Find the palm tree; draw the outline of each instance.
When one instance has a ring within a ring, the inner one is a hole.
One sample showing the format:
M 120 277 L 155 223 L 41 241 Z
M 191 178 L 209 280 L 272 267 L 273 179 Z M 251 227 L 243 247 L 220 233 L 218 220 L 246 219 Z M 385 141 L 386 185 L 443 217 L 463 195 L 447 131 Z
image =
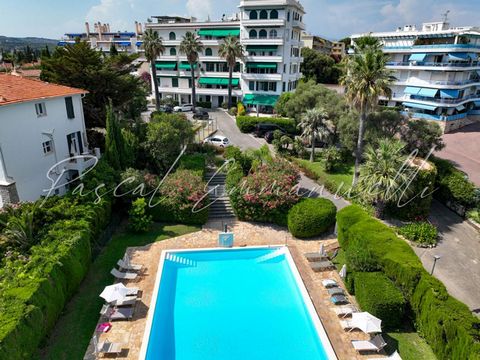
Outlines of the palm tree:
M 225 59 L 227 62 L 229 70 L 228 100 L 228 109 L 232 108 L 232 81 L 233 71 L 236 65 L 238 59 L 243 59 L 243 47 L 240 42 L 238 37 L 229 36 L 225 38 L 223 43 L 219 46 L 219 56 Z
M 196 99 L 195 76 L 195 66 L 198 60 L 199 54 L 203 49 L 203 45 L 198 36 L 191 32 L 187 32 L 184 36 L 180 44 L 180 52 L 186 55 L 188 62 L 190 65 L 191 76 L 192 88 L 192 99 L 193 111 L 195 111 L 196 105 Z
M 302 117 L 301 121 L 298 125 L 302 130 L 302 134 L 301 136 L 303 139 L 310 140 L 311 148 L 310 161 L 313 162 L 315 158 L 315 140 L 319 138 L 322 139 L 326 138 L 330 134 L 330 130 L 328 120 L 328 112 L 322 107 L 312 109 L 308 109 Z
M 35 218 L 35 207 L 31 210 L 26 210 L 19 214 L 16 214 L 12 209 L 8 221 L 5 225 L 5 229 L 3 230 L 3 234 L 5 238 L 7 243 L 12 244 L 18 247 L 23 250 L 28 250 L 36 241 Z
M 397 201 L 404 195 L 408 195 L 408 191 L 404 191 L 408 181 L 409 176 L 402 168 L 408 158 L 404 154 L 405 144 L 398 140 L 385 138 L 380 140 L 376 146 L 369 145 L 366 149 L 365 154 L 365 161 L 361 168 L 361 175 L 357 187 L 359 193 L 368 200 L 372 202 L 375 207 L 375 214 L 379 219 L 383 218 L 385 208 L 388 203 L 392 203 Z
M 156 104 L 156 110 L 158 111 L 160 108 L 160 97 L 158 89 L 158 80 L 156 74 L 156 65 L 155 63 L 157 58 L 164 53 L 165 49 L 163 45 L 163 38 L 159 37 L 158 32 L 151 29 L 147 29 L 144 34 L 143 42 L 143 46 L 145 51 L 145 56 L 148 61 L 150 61 L 153 81 Z
M 369 114 L 373 112 L 378 104 L 379 96 L 391 97 L 391 91 L 390 86 L 392 85 L 394 78 L 391 71 L 386 68 L 387 56 L 375 45 L 365 45 L 360 51 L 347 59 L 345 65 L 345 73 L 341 80 L 341 84 L 345 86 L 345 90 L 346 96 L 352 107 L 356 107 L 360 113 L 359 126 L 359 134 L 355 156 L 355 170 L 354 174 L 353 185 L 357 183 L 359 175 L 359 170 L 362 160 L 366 120 Z

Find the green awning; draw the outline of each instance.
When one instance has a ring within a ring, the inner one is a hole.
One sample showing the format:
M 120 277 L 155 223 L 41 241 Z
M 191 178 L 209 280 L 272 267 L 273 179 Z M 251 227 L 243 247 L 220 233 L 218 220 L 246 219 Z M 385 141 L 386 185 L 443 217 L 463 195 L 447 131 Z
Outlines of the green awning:
M 198 35 L 203 36 L 222 37 L 235 36 L 239 36 L 240 34 L 240 29 L 238 28 L 233 28 L 231 29 L 201 29 L 198 31 Z
M 155 66 L 157 70 L 158 69 L 164 69 L 173 70 L 176 68 L 177 64 L 176 62 L 157 62 Z
M 187 62 L 181 62 L 179 66 L 179 69 L 182 70 L 190 70 L 191 68 L 189 63 Z M 194 64 L 194 69 L 198 68 L 197 67 L 197 63 Z
M 227 86 L 229 83 L 229 79 L 227 78 L 215 78 L 207 77 L 203 77 L 199 79 L 199 84 L 204 85 L 223 85 Z M 238 86 L 239 84 L 239 79 L 235 78 L 232 78 L 232 86 Z
M 268 95 L 250 94 L 246 94 L 243 99 L 244 104 L 252 105 L 256 105 L 273 106 L 275 105 L 278 99 L 278 95 Z
M 276 45 L 250 45 L 246 47 L 247 52 L 248 51 L 257 52 L 273 52 L 277 50 L 278 46 Z
M 275 63 L 252 63 L 250 62 L 246 64 L 247 69 L 248 68 L 265 69 L 277 69 L 277 64 Z

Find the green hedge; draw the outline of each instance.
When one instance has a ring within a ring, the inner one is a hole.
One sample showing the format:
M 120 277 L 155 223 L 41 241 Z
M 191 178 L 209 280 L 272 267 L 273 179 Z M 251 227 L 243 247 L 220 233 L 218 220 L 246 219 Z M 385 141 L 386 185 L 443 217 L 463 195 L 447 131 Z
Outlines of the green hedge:
M 180 209 L 179 207 L 173 208 L 169 205 L 160 203 L 149 210 L 149 214 L 153 217 L 154 222 L 175 223 L 180 223 L 188 225 L 201 225 L 205 224 L 208 220 L 208 208 L 202 210 L 202 211 L 194 213 L 190 208 Z M 159 200 L 154 198 L 153 203 L 155 203 Z
M 203 178 L 205 174 L 206 164 L 206 158 L 205 154 L 197 153 L 196 154 L 184 155 L 180 158 L 178 168 L 180 169 L 191 170 Z
M 336 209 L 335 205 L 330 200 L 322 198 L 310 198 L 303 200 L 291 208 L 288 214 L 288 228 L 292 235 L 298 238 L 307 238 L 319 235 L 325 232 L 334 225 L 335 221 Z
M 382 320 L 382 328 L 386 330 L 398 328 L 402 324 L 405 308 L 405 300 L 402 294 L 388 278 L 383 273 L 377 272 L 360 272 L 354 274 L 354 283 L 356 299 L 362 310 L 368 312 Z
M 196 106 L 199 107 L 207 109 L 211 109 L 212 107 L 212 103 L 209 101 L 197 101 Z
M 256 125 L 260 123 L 268 123 L 275 124 L 279 126 L 289 133 L 295 134 L 297 131 L 295 120 L 288 118 L 261 117 L 243 116 L 237 116 L 236 121 L 237 125 L 241 132 L 245 133 L 249 133 L 254 131 Z
M 49 209 L 41 209 L 40 214 L 48 230 L 43 229 L 45 233 L 40 242 L 29 249 L 29 261 L 22 263 L 12 259 L 4 259 L 3 267 L 0 271 L 0 359 L 31 359 L 40 343 L 53 327 L 64 306 L 77 289 L 88 270 L 91 260 L 91 246 L 96 236 L 108 223 L 111 203 L 105 200 L 98 204 L 80 204 L 73 198 L 66 197 L 58 201 L 58 205 L 62 205 L 64 213 L 57 221 L 49 224 L 50 218 L 60 206 L 53 206 Z M 48 203 L 52 205 L 53 200 Z
M 413 312 L 414 321 L 419 331 L 426 339 L 439 359 L 450 360 L 480 359 L 480 319 L 473 316 L 467 306 L 448 295 L 444 285 L 425 271 L 419 259 L 408 244 L 403 240 L 397 237 L 392 229 L 379 221 L 372 218 L 358 206 L 353 205 L 345 208 L 337 213 L 337 225 L 339 242 L 344 249 L 348 251 L 349 244 L 360 238 L 369 243 L 369 248 L 379 260 L 379 264 L 383 273 L 402 291 Z

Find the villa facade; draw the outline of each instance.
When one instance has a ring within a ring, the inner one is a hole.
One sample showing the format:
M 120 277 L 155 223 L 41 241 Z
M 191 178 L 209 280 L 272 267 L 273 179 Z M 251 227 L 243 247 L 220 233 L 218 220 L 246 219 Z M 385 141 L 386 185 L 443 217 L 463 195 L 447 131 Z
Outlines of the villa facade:
M 195 68 L 195 74 L 197 90 L 197 100 L 211 102 L 213 107 L 221 106 L 228 98 L 228 67 L 226 61 L 218 55 L 219 47 L 226 36 L 238 36 L 244 49 L 244 59 L 239 60 L 233 74 L 233 100 L 242 100 L 249 107 L 272 108 L 281 93 L 295 90 L 301 75 L 300 71 L 302 42 L 301 34 L 305 27 L 303 20 L 304 8 L 297 0 L 241 0 L 238 13 L 231 17 L 225 17 L 220 21 L 199 22 L 192 18 L 160 16 L 153 18 L 157 21 L 144 25 L 158 32 L 166 49 L 165 53 L 157 59 L 156 66 L 161 98 L 170 97 L 181 103 L 191 103 L 191 79 L 190 66 L 185 55 L 181 53 L 179 48 L 183 36 L 188 32 L 196 33 L 203 44 L 204 49 Z
M 409 25 L 392 32 L 384 32 L 352 35 L 353 42 L 361 36 L 370 35 L 380 40 L 383 45 L 383 51 L 391 57 L 387 65 L 394 72 L 395 82 L 391 89 L 392 93 L 391 99 L 383 99 L 383 103 L 389 106 L 403 106 L 404 112 L 413 118 L 419 118 L 436 121 L 446 133 L 480 119 L 480 27 L 460 27 L 454 28 L 445 22 L 424 23 L 421 29 Z

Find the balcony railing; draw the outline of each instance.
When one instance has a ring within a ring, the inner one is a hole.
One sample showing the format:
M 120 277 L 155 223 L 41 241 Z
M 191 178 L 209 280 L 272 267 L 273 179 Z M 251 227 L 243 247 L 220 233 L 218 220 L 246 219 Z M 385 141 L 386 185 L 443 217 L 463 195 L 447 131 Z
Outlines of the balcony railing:
M 454 63 L 446 62 L 448 63 L 440 62 L 395 62 L 391 61 L 386 63 L 387 66 L 413 66 L 436 67 L 475 67 L 480 66 L 480 62 L 478 61 L 469 62 L 465 63 L 457 62 L 459 63 Z
M 425 49 L 446 48 L 455 48 L 468 49 L 472 48 L 479 49 L 480 45 L 474 44 L 433 44 L 431 45 L 423 45 L 401 46 L 392 46 L 386 45 L 385 44 L 384 49 L 393 50 L 414 49 Z
M 431 102 L 443 104 L 455 104 L 463 102 L 472 99 L 476 99 L 480 98 L 480 95 L 476 94 L 471 94 L 473 95 L 469 95 L 462 98 L 451 99 L 447 98 L 434 98 L 417 95 L 411 95 L 408 99 L 418 100 Z
M 468 84 L 480 83 L 480 79 L 471 79 L 459 81 L 441 81 L 427 80 L 423 80 L 419 79 L 419 81 L 409 80 L 411 81 L 401 81 L 403 80 L 396 81 L 397 86 L 398 85 L 419 86 L 427 87 L 431 85 L 436 85 L 455 86 L 470 85 Z
M 453 115 L 448 116 L 444 115 L 429 114 L 417 112 L 413 112 L 403 111 L 402 114 L 407 116 L 409 115 L 413 117 L 414 118 L 419 118 L 428 120 L 445 121 L 453 121 L 465 118 L 469 115 L 466 113 L 459 114 Z

